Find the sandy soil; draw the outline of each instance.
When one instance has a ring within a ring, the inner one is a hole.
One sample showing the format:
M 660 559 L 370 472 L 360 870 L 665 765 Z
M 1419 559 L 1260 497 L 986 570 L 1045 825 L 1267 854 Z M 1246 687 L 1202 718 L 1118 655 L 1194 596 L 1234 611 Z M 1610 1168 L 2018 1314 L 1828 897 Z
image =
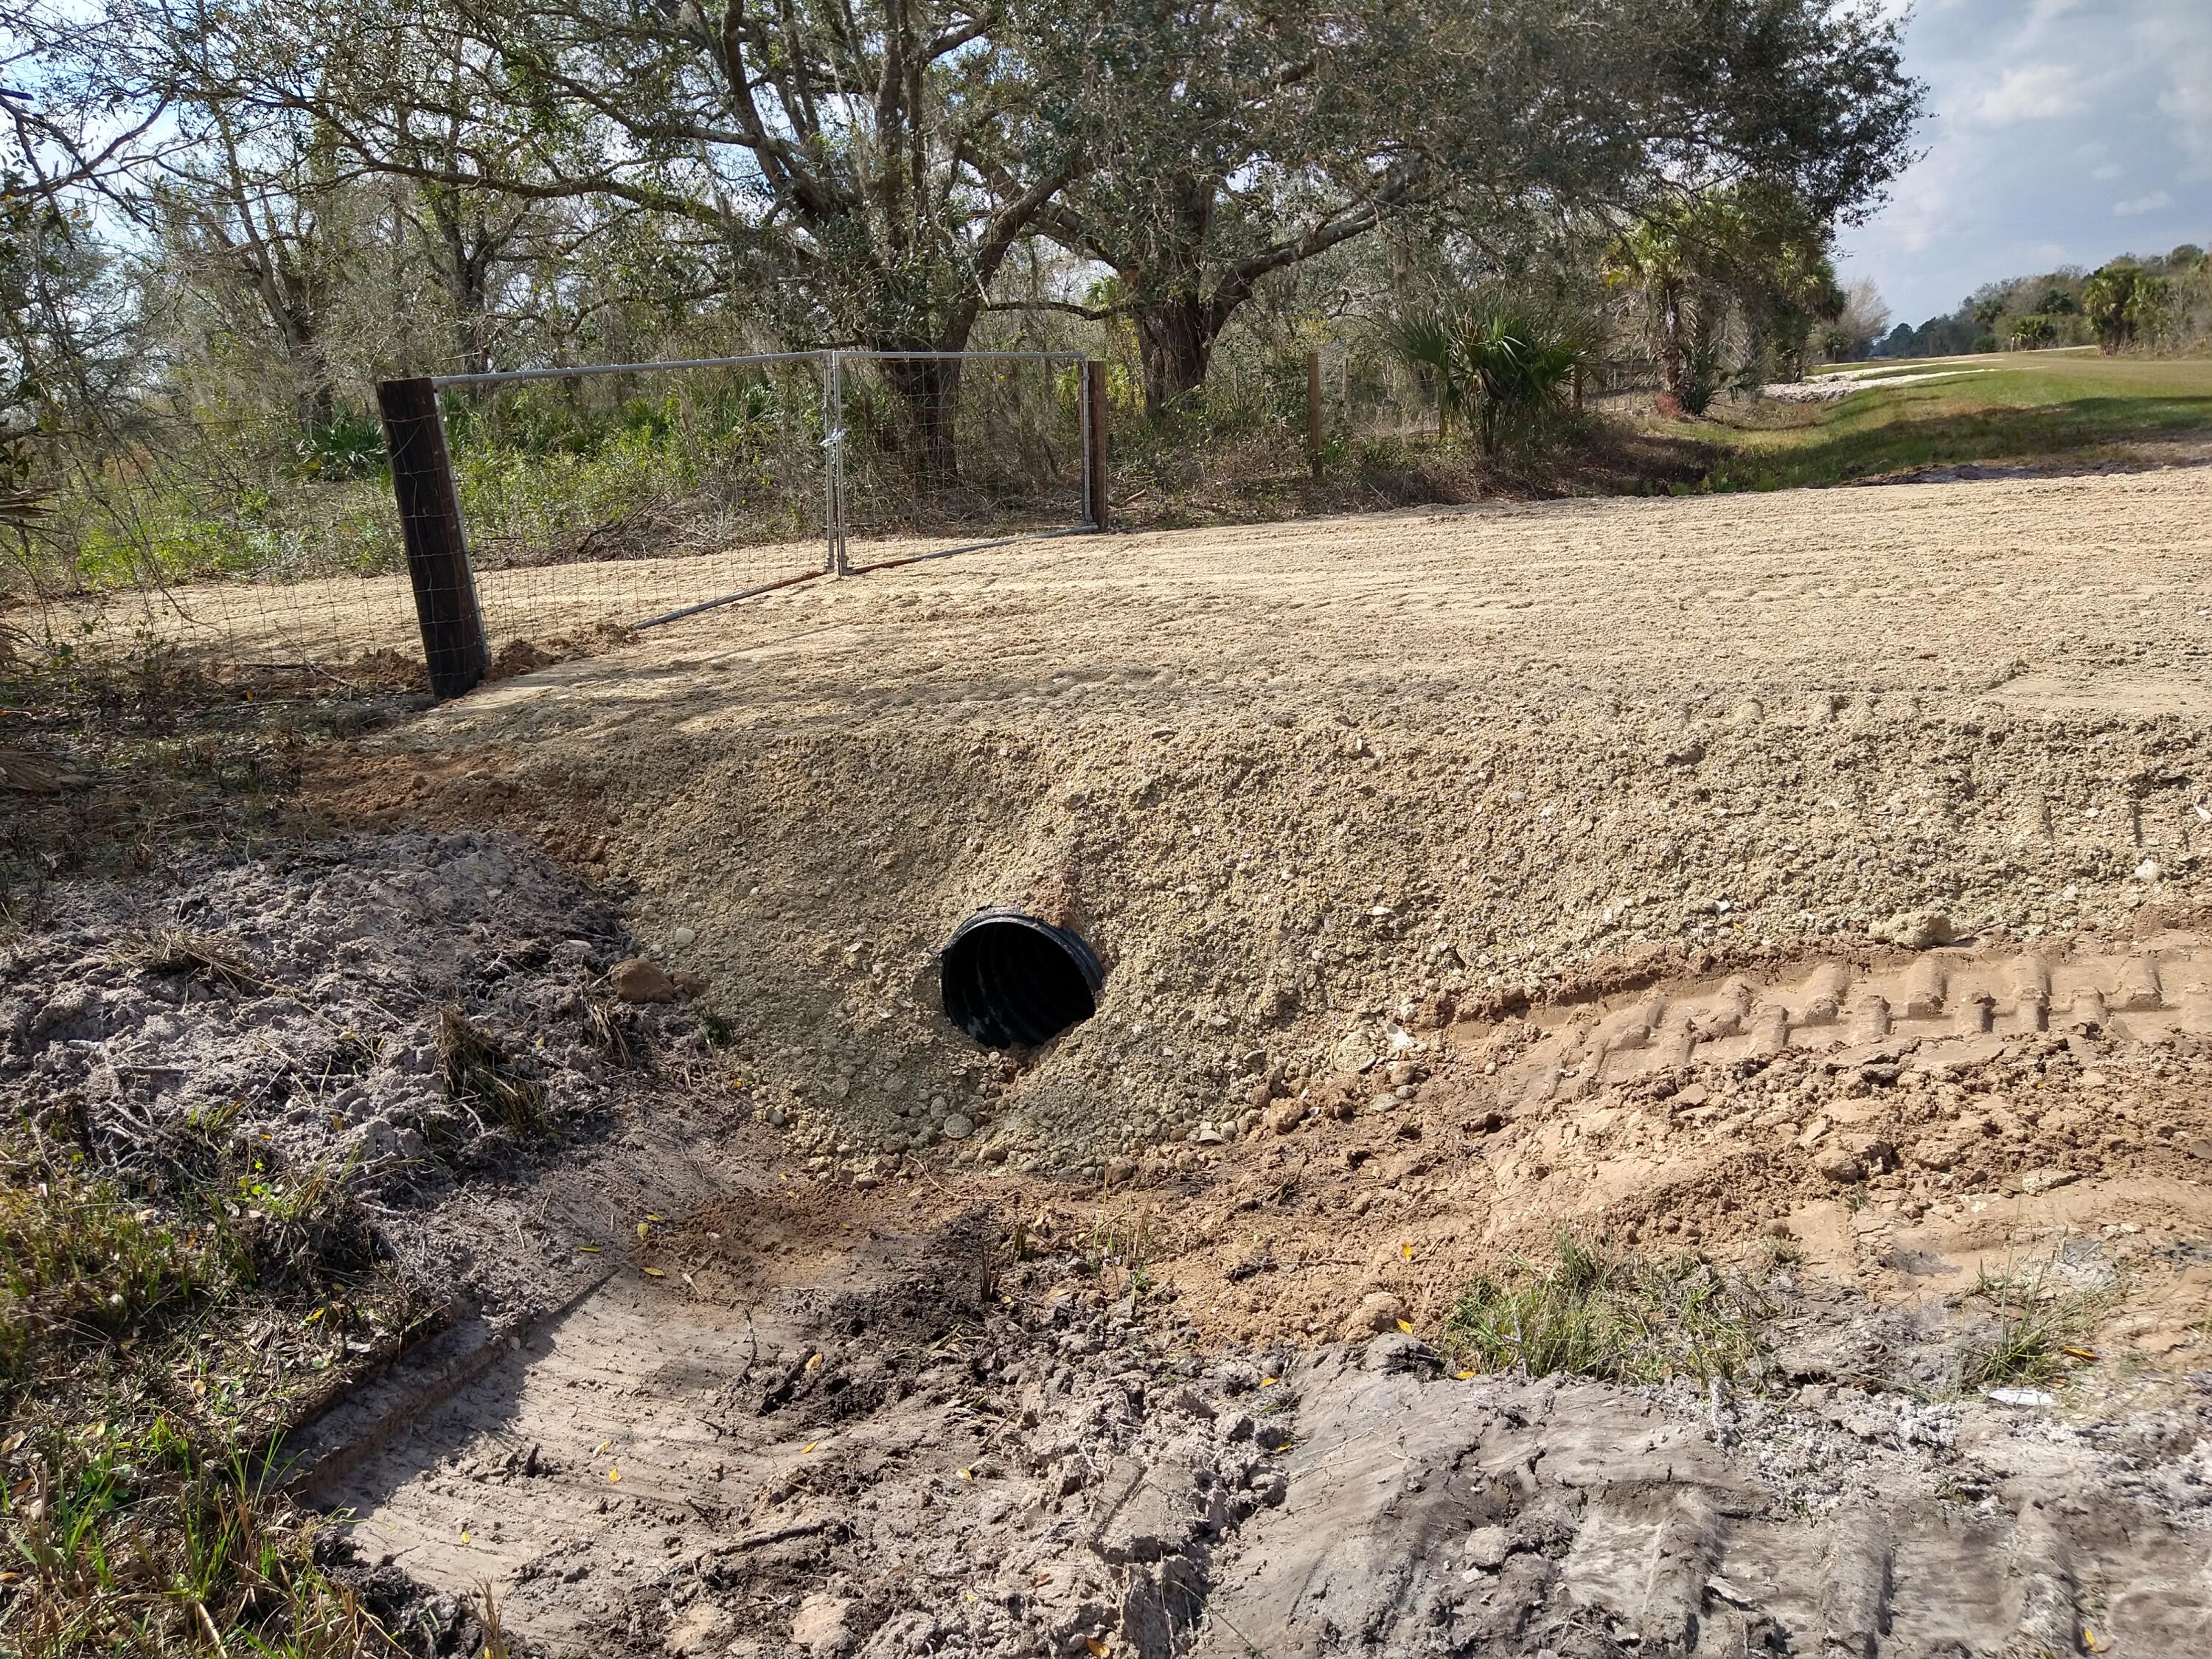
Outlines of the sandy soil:
M 1006 1157 L 1096 1174 L 1166 1138 L 1238 1130 L 1255 1092 L 1370 1064 L 1447 1006 L 1495 1010 L 1604 975 L 1790 955 L 1868 938 L 1897 915 L 1929 908 L 1992 942 L 2115 930 L 2195 905 L 2208 825 L 2208 477 L 2175 474 L 1676 501 L 1577 501 L 1018 548 L 775 595 L 603 657 L 500 684 L 406 729 L 364 774 L 349 757 L 327 805 L 346 819 L 441 811 L 544 828 L 554 847 L 628 888 L 641 937 L 714 982 L 714 1001 L 820 1153 L 912 1151 L 963 1117 Z M 934 950 L 963 915 L 990 902 L 1030 902 L 1074 921 L 1109 962 L 1101 1016 L 1047 1053 L 1001 1067 L 935 1018 Z
M 298 1443 L 313 1489 L 357 1514 L 362 1553 L 461 1601 L 488 1581 L 524 1636 L 558 1652 L 767 1656 L 2184 1652 L 2207 1597 L 2212 981 L 2203 858 L 2212 821 L 2212 474 L 2179 472 L 1753 497 L 1568 502 L 1035 545 L 794 590 L 495 686 L 317 763 L 306 825 L 489 827 L 529 838 L 617 902 L 630 936 L 708 983 L 688 1012 L 720 1036 L 714 1112 L 627 1109 L 608 1138 L 459 1192 L 433 1218 L 466 1241 L 459 1283 L 499 1286 L 498 1317 L 465 1319 Z M 1459 1375 L 1437 1347 L 1460 1289 L 1569 1228 L 1653 1254 L 1692 1248 L 1769 1299 L 1754 1364 L 1714 1389 Z M 1029 903 L 1084 931 L 1109 968 L 1098 1017 L 1035 1054 L 981 1054 L 938 1011 L 934 951 L 961 917 L 990 902 Z M 1966 1381 L 1996 1334 L 1980 1274 L 2036 1277 L 2083 1300 L 2068 1382 L 2008 1404 Z

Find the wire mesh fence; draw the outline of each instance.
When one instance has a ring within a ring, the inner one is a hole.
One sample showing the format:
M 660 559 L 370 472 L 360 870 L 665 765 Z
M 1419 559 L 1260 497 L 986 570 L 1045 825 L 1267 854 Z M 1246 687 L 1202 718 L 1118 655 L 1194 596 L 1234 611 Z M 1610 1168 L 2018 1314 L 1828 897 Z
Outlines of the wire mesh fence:
M 1464 434 L 1447 431 L 1428 379 L 1378 342 L 1360 338 L 1306 351 L 1218 359 L 1201 393 L 1158 405 L 1132 362 L 1102 362 L 1072 349 L 926 353 L 814 351 L 452 375 L 386 384 L 381 420 L 342 422 L 303 439 L 203 422 L 149 439 L 46 524 L 15 526 L 17 555 L 0 557 L 0 638 L 58 660 L 162 649 L 240 666 L 422 675 L 449 690 L 611 632 L 665 626 L 783 585 L 1097 527 L 1108 515 L 1103 459 L 1111 428 L 1117 521 L 1153 526 L 1460 495 L 1480 485 Z M 1594 364 L 1587 389 L 1593 398 L 1652 380 L 1648 362 Z
M 398 572 L 402 544 L 398 514 L 381 468 L 381 445 L 340 459 L 289 449 L 275 457 L 259 423 L 202 422 L 152 424 L 131 448 L 40 496 L 7 526 L 0 548 L 0 641 L 16 661 L 30 657 L 59 668 L 157 651 L 255 670 L 349 660 L 409 647 L 415 623 Z M 300 489 L 272 488 L 272 471 Z
M 1078 353 L 890 354 L 818 351 L 422 378 L 380 386 L 380 423 L 334 463 L 276 458 L 291 488 L 277 490 L 209 465 L 181 468 L 204 501 L 173 475 L 137 501 L 112 501 L 108 518 L 146 543 L 126 557 L 99 556 L 84 526 L 50 536 L 55 556 L 0 566 L 0 629 L 53 657 L 157 648 L 234 665 L 428 666 L 433 684 L 451 688 L 594 633 L 660 626 L 793 582 L 1085 527 L 1096 521 L 1085 359 Z M 210 457 L 236 453 L 242 440 L 201 429 Z
M 837 520 L 835 563 L 847 571 L 870 569 L 1023 539 L 1075 533 L 1094 526 L 1097 516 L 1088 495 L 1089 412 L 1084 356 L 1076 353 L 836 353 L 829 375 L 836 399 L 839 437 L 833 453 Z

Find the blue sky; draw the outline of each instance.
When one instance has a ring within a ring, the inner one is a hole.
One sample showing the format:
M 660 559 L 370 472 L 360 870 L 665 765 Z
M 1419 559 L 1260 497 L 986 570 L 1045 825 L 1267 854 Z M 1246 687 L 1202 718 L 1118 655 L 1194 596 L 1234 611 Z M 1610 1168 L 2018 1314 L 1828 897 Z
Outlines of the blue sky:
M 1898 321 L 1915 323 L 1950 310 L 1982 282 L 2071 263 L 2093 267 L 2120 252 L 2161 252 L 2185 240 L 2212 247 L 2212 0 L 1917 0 L 1905 37 L 1905 64 L 1930 88 L 1918 146 L 1928 153 L 1893 186 L 1891 199 L 1867 225 L 1842 233 L 1838 264 L 1845 281 L 1872 277 Z

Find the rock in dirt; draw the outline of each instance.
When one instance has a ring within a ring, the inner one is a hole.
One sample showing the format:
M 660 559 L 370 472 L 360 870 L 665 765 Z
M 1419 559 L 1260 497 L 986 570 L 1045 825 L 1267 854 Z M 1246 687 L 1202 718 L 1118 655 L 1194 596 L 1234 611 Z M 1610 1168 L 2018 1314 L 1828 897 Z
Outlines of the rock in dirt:
M 1401 1298 L 1389 1291 L 1374 1291 L 1364 1297 L 1346 1324 L 1346 1340 L 1356 1340 L 1370 1334 L 1395 1330 L 1406 1316 L 1406 1308 Z
M 640 957 L 617 962 L 608 972 L 608 981 L 616 995 L 623 1001 L 635 1004 L 665 1003 L 674 1000 L 680 992 L 678 985 L 665 970 L 649 958 Z
M 1952 943 L 1956 936 L 1953 922 L 1948 913 L 1935 909 L 1918 909 L 1898 913 L 1870 930 L 1876 937 L 1909 950 L 1922 951 Z
M 710 1601 L 702 1601 L 689 1608 L 674 1620 L 662 1638 L 665 1650 L 681 1659 L 722 1654 L 737 1633 L 736 1621 L 727 1611 Z
M 793 1644 L 814 1654 L 830 1654 L 841 1650 L 847 1641 L 846 1615 L 850 1604 L 848 1601 L 818 1592 L 802 1602 L 794 1618 L 791 1635 Z
M 1506 1528 L 1496 1524 L 1476 1528 L 1469 1536 L 1466 1547 L 1466 1556 L 1468 1565 L 1493 1571 L 1503 1565 L 1510 1552 L 1510 1534 Z
M 956 1113 L 947 1116 L 941 1127 L 940 1133 L 945 1139 L 954 1142 L 963 1141 L 974 1133 L 974 1125 L 971 1120 L 963 1115 Z
M 1840 1146 L 1832 1146 L 1820 1152 L 1814 1158 L 1814 1169 L 1824 1177 L 1838 1184 L 1850 1185 L 1863 1180 L 1866 1171 L 1858 1156 L 1849 1149 Z

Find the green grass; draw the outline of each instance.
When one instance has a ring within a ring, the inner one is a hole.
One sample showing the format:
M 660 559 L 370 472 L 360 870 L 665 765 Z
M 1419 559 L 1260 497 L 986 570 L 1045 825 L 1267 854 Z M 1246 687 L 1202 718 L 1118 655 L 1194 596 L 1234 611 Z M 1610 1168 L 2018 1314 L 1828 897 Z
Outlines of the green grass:
M 2085 1341 L 2115 1298 L 2112 1293 L 2080 1291 L 2050 1282 L 2045 1263 L 2030 1272 L 1992 1275 L 1984 1267 L 1964 1299 L 1984 1306 L 1996 1320 L 1995 1335 L 1967 1351 L 1961 1375 L 1961 1389 L 1970 1392 L 1998 1386 L 2051 1387 L 2064 1382 L 2087 1362 Z
M 2106 358 L 2091 352 L 2009 353 L 1887 365 L 1899 375 L 1958 368 L 1987 371 L 1895 386 L 1875 383 L 1837 402 L 1819 405 L 1717 402 L 1705 420 L 1656 421 L 1648 429 L 1661 438 L 1718 449 L 1707 483 L 1714 489 L 1759 489 L 1831 484 L 1933 465 L 2043 462 L 2125 456 L 2130 443 L 2212 431 L 2212 359 Z
M 100 1655 L 258 1654 L 287 1659 L 351 1659 L 396 1652 L 349 1589 L 325 1574 L 314 1557 L 321 1522 L 300 1511 L 273 1482 L 269 1449 L 282 1431 L 320 1408 L 362 1365 L 389 1355 L 419 1318 L 410 1293 L 382 1264 L 341 1170 L 278 1168 L 219 1111 L 149 1138 L 120 1163 L 107 1163 L 65 1114 L 0 1124 L 0 1653 L 43 1659 Z M 209 953 L 188 944 L 177 954 L 204 964 Z
M 1460 1362 L 1486 1371 L 1520 1370 L 1536 1376 L 1564 1373 L 1624 1382 L 1652 1382 L 1679 1375 L 1731 1376 L 1756 1357 L 1763 1304 L 1753 1286 L 1694 1255 L 1646 1260 L 1562 1234 L 1548 1263 L 1516 1260 L 1502 1276 L 1480 1278 L 1466 1288 L 1449 1314 L 1438 1345 Z

